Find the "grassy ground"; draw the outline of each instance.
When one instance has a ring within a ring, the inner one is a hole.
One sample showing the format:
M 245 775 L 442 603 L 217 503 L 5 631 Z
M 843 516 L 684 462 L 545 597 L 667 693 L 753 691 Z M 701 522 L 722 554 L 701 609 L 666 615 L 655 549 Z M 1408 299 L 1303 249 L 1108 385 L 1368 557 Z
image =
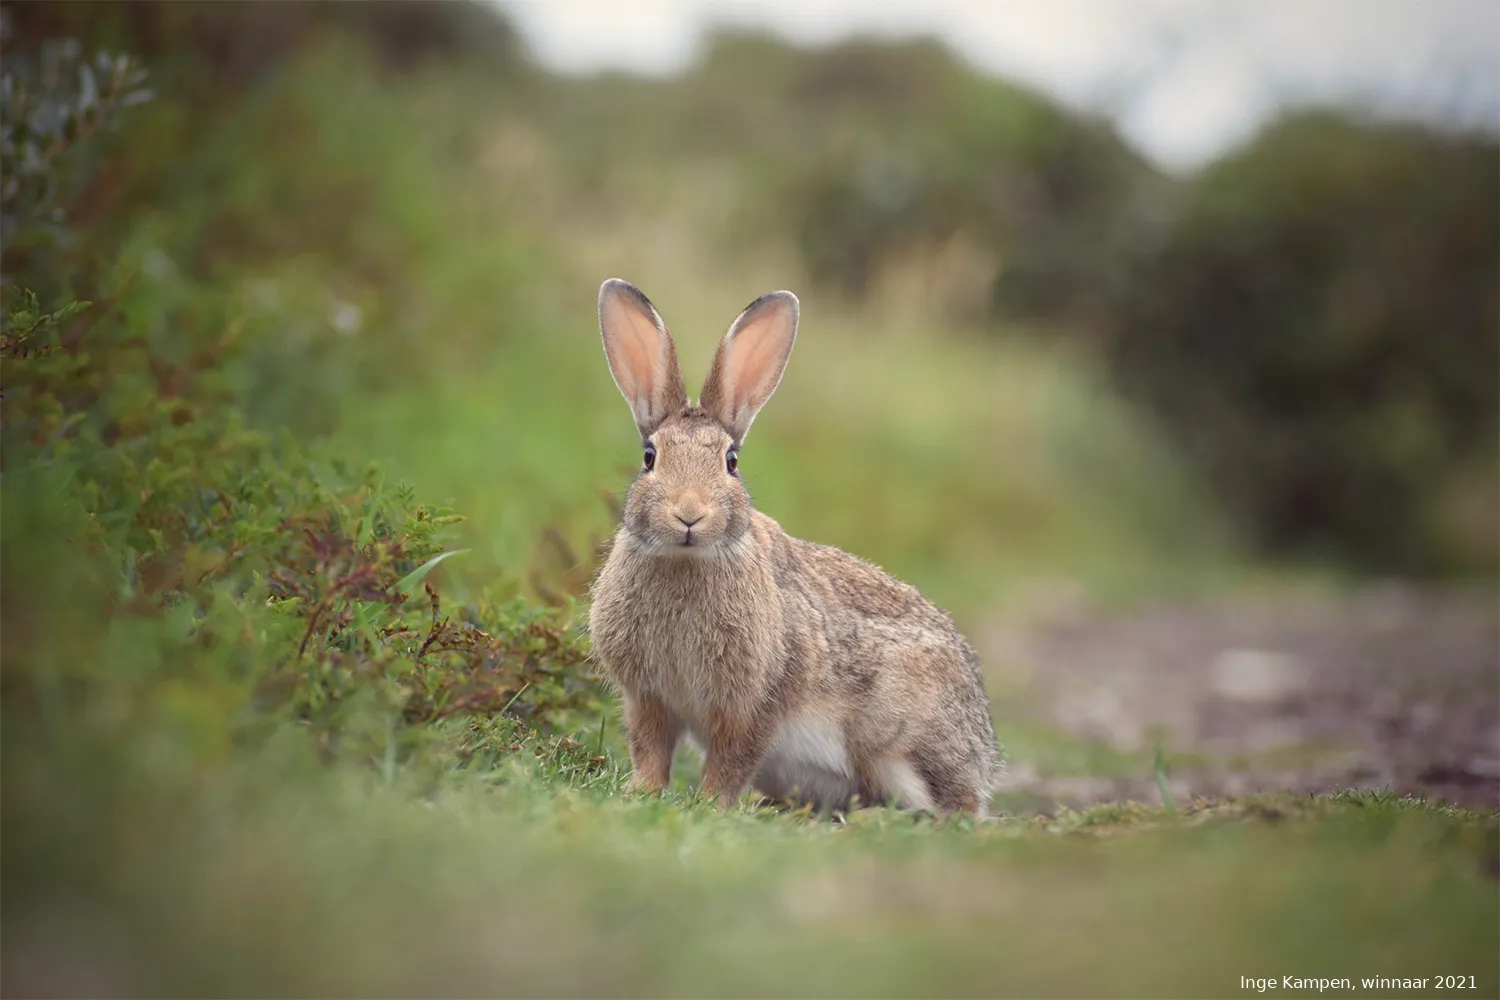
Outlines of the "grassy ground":
M 622 765 L 511 764 L 432 782 L 406 772 L 389 781 L 347 773 L 315 773 L 303 750 L 288 744 L 256 759 L 237 759 L 189 787 L 163 787 L 160 761 L 130 761 L 150 770 L 131 803 L 35 817 L 34 835 L 5 848 L 33 870 L 54 870 L 61 854 L 74 872 L 24 924 L 6 927 L 7 993 L 91 995 L 1051 995 L 1227 996 L 1240 994 L 1240 977 L 1476 976 L 1477 996 L 1495 996 L 1494 818 L 1374 796 L 1260 798 L 1211 807 L 1185 804 L 1177 815 L 1139 806 L 1105 806 L 1043 820 L 935 823 L 888 811 L 857 812 L 847 824 L 747 811 L 726 815 L 678 796 L 661 802 L 624 797 Z M 46 764 L 8 762 L 7 797 L 27 805 L 51 776 Z M 32 879 L 12 877 L 8 898 L 26 902 Z
M 1125 803 L 975 824 L 867 810 L 841 822 L 744 808 L 726 815 L 691 800 L 691 765 L 665 800 L 631 799 L 613 712 L 561 738 L 496 723 L 436 725 L 432 740 L 409 745 L 377 727 L 333 752 L 308 726 L 260 722 L 243 650 L 204 642 L 175 610 L 150 618 L 76 583 L 70 521 L 7 526 L 7 585 L 35 591 L 8 609 L 7 628 L 26 620 L 27 655 L 63 679 L 5 719 L 4 984 L 7 995 L 1240 995 L 1242 977 L 1474 976 L 1475 996 L 1497 996 L 1496 816 L 1378 795 L 1278 796 L 1151 807 Z M 556 138 L 422 83 L 395 92 L 327 53 L 285 73 L 182 167 L 185 194 L 129 224 L 133 247 L 211 270 L 211 293 L 244 305 L 264 338 L 236 377 L 254 419 L 327 431 L 322 453 L 359 468 L 371 461 L 463 511 L 466 554 L 433 574 L 449 594 L 529 589 L 533 563 L 558 577 L 584 559 L 538 549 L 549 524 L 580 553 L 611 525 L 603 494 L 622 488 L 636 459 L 634 435 L 598 348 L 593 299 L 602 277 L 626 276 L 651 293 L 676 331 L 691 384 L 732 315 L 759 292 L 801 284 L 777 247 L 719 252 L 719 229 L 694 229 L 727 195 L 710 163 L 664 198 L 649 173 L 623 172 L 608 213 L 568 186 Z M 1117 607 L 1182 593 L 1282 586 L 1281 573 L 1245 563 L 1200 495 L 1083 357 L 1022 335 L 936 328 L 917 308 L 861 313 L 808 293 L 793 366 L 743 456 L 760 505 L 797 534 L 848 547 L 923 587 L 974 632 L 1063 594 Z M 1152 757 L 1001 715 L 1014 760 L 1098 774 L 1151 775 Z M 990 684 L 1002 695 L 1019 683 L 996 657 Z M 170 267 L 140 279 L 173 289 Z M 287 108 L 307 127 L 286 135 Z

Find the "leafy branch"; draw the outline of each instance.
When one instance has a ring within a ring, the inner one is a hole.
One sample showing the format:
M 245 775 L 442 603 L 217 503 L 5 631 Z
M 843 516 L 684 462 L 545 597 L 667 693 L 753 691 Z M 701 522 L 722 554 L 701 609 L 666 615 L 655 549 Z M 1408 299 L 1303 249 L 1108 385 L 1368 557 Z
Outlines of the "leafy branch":
M 5 67 L 0 76 L 0 244 L 10 251 L 21 237 L 40 232 L 56 239 L 67 216 L 62 202 L 75 177 L 69 153 L 117 125 L 122 110 L 149 101 L 154 95 L 145 85 L 147 71 L 133 56 L 100 51 L 85 57 L 81 44 L 72 39 L 43 43 L 37 52 L 12 51 L 8 16 L 0 16 L 0 44 L 6 44 Z

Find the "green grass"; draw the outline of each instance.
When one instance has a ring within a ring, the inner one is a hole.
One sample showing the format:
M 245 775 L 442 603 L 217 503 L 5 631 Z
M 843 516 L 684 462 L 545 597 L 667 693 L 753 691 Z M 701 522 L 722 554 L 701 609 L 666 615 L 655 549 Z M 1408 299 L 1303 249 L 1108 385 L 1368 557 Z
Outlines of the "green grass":
M 181 783 L 162 783 L 162 762 L 140 747 L 120 755 L 112 783 L 147 768 L 132 802 L 49 794 L 49 783 L 78 778 L 41 759 L 6 760 L 9 808 L 43 808 L 20 838 L 8 833 L 7 975 L 16 983 L 81 983 L 93 992 L 213 995 L 987 995 L 1233 995 L 1243 974 L 1430 976 L 1437 970 L 1478 976 L 1479 996 L 1494 995 L 1497 924 L 1494 881 L 1480 873 L 1496 850 L 1495 818 L 1367 795 L 1324 799 L 1273 797 L 1228 804 L 1187 803 L 1178 813 L 1124 804 L 1037 820 L 932 822 L 885 810 L 856 813 L 847 825 L 747 808 L 727 815 L 677 795 L 663 800 L 625 797 L 619 760 L 582 769 L 517 755 L 499 769 L 386 779 L 364 771 L 320 770 L 291 735 L 267 752 L 210 766 L 193 763 Z M 67 859 L 67 887 L 49 883 L 42 915 L 31 910 L 36 873 Z M 67 955 L 66 967 L 46 967 L 51 955 Z

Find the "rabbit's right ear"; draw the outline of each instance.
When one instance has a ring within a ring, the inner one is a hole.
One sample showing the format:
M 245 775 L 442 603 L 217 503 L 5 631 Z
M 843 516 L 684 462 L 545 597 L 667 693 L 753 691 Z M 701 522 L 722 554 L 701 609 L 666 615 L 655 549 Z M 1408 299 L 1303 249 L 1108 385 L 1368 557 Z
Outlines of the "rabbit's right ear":
M 664 322 L 648 298 L 631 283 L 612 278 L 602 284 L 599 295 L 599 323 L 607 360 L 616 385 L 631 407 L 638 428 L 643 439 L 649 437 L 667 416 L 687 406 L 687 397 L 673 342 Z
M 756 415 L 778 386 L 788 362 L 795 339 L 800 309 L 797 297 L 789 291 L 777 291 L 762 296 L 750 304 L 733 323 L 717 349 L 701 394 L 700 406 L 722 425 L 737 445 L 742 443 Z

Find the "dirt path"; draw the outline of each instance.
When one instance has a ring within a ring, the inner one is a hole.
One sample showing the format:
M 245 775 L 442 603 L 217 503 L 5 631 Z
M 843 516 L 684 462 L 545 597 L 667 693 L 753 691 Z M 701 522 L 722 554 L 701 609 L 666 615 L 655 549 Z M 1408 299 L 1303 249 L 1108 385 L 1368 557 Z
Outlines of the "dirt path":
M 1176 796 L 1237 794 L 1271 790 L 1328 791 L 1349 788 L 1385 788 L 1479 808 L 1500 809 L 1500 614 L 1492 601 L 1442 597 L 1390 587 L 1342 600 L 1219 603 L 1200 607 L 1164 606 L 1123 616 L 1098 616 L 1076 610 L 1055 613 L 1024 625 L 1000 624 L 976 637 L 989 663 L 1013 685 L 997 699 L 997 715 L 1048 727 L 1062 739 L 1105 747 L 1127 766 L 1066 768 L 1023 746 L 1013 755 L 1002 796 L 1011 807 L 1039 809 L 1121 799 L 1160 801 L 1148 763 L 1160 738 Z

